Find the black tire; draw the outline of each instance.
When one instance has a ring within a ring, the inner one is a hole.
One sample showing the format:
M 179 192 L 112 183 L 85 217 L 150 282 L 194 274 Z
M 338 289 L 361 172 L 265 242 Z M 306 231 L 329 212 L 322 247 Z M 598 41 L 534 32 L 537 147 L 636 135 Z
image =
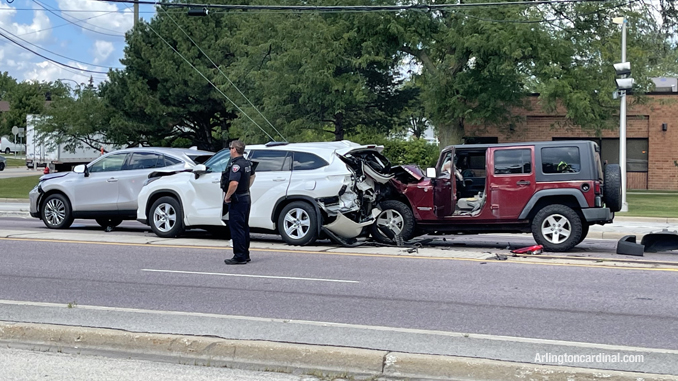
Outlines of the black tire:
M 534 239 L 538 244 L 543 245 L 545 251 L 558 252 L 568 251 L 581 242 L 583 230 L 582 222 L 579 214 L 569 207 L 564 205 L 556 204 L 547 206 L 540 210 L 535 216 L 532 222 L 531 228 Z
M 3 162 L 1 162 L 0 165 L 0 171 L 3 171 L 5 167 L 5 163 Z
M 48 228 L 55 229 L 65 229 L 70 227 L 74 219 L 72 214 L 72 210 L 70 202 L 67 197 L 61 194 L 51 194 L 45 198 L 42 204 L 41 211 L 41 218 L 43 222 Z
M 603 190 L 604 201 L 607 207 L 613 212 L 617 212 L 621 210 L 622 206 L 622 185 L 621 170 L 619 164 L 607 164 L 605 168 Z
M 376 241 L 387 244 L 395 244 L 394 240 L 390 238 L 381 231 L 378 227 L 389 227 L 395 234 L 399 234 L 402 240 L 406 241 L 410 239 L 414 236 L 416 226 L 414 217 L 410 207 L 401 201 L 393 200 L 388 200 L 380 203 L 379 207 L 382 211 L 377 217 L 375 222 L 371 228 L 371 234 Z
M 586 238 L 589 232 L 589 227 L 591 226 L 583 222 L 582 227 L 582 234 L 578 244 L 584 241 Z
M 167 238 L 174 238 L 184 233 L 185 229 L 183 222 L 183 211 L 179 202 L 174 197 L 166 196 L 160 198 L 154 202 L 149 212 L 148 219 L 148 223 L 155 234 L 160 237 Z
M 11 152 L 10 148 L 8 146 L 5 150 L 5 154 L 9 155 Z
M 318 219 L 314 207 L 309 203 L 302 201 L 294 201 L 284 207 L 278 217 L 278 231 L 284 241 L 288 244 L 302 246 L 314 243 L 318 237 Z
M 112 228 L 119 226 L 123 221 L 122 219 L 110 218 L 98 218 L 94 220 L 102 227 L 105 228 L 109 226 L 114 227 Z

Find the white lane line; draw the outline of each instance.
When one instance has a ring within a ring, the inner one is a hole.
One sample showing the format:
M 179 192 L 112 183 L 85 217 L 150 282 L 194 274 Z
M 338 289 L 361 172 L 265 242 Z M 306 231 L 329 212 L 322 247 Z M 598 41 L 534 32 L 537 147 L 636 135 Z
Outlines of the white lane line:
M 485 334 L 481 334 L 419 329 L 363 325 L 357 324 L 302 320 L 269 318 L 235 315 L 180 311 L 156 310 L 150 310 L 134 308 L 82 305 L 78 304 L 76 308 L 80 310 L 144 314 L 148 315 L 210 318 L 228 320 L 238 320 L 255 322 L 278 323 L 298 325 L 303 326 L 330 327 L 374 331 L 382 331 L 399 333 L 427 335 L 452 338 L 461 338 L 466 341 L 475 339 L 492 341 L 565 346 L 601 350 L 642 352 L 678 355 L 678 350 L 595 343 L 521 337 Z M 5 300 L 0 300 L 0 305 L 63 309 L 69 309 L 67 304 L 59 303 Z M 31 322 L 39 324 L 41 322 Z
M 333 279 L 313 278 L 295 277 L 273 276 L 242 274 L 217 273 L 209 272 L 202 272 L 186 271 L 172 270 L 150 269 L 143 269 L 140 271 L 151 272 L 174 273 L 184 274 L 207 275 L 227 276 L 236 277 L 262 278 L 275 279 L 293 280 L 316 281 L 325 282 L 348 283 L 359 283 L 359 281 L 347 280 Z

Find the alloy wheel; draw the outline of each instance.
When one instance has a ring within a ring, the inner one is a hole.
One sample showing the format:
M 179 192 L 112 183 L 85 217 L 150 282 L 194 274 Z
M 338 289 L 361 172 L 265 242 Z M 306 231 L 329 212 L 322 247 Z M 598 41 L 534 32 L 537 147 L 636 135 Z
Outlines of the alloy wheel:
M 51 198 L 45 205 L 44 217 L 46 221 L 49 225 L 56 226 L 61 224 L 66 218 L 66 206 L 64 202 L 60 199 L 56 198 Z
M 568 239 L 572 230 L 570 222 L 566 217 L 560 214 L 553 214 L 542 221 L 541 230 L 542 234 L 545 239 L 554 244 L 560 244 Z
M 377 218 L 376 222 L 377 226 L 387 228 L 391 230 L 394 234 L 398 235 L 402 232 L 404 224 L 404 219 L 402 215 L 398 212 L 392 209 L 389 209 L 382 212 Z
M 173 206 L 167 203 L 162 203 L 155 208 L 153 215 L 153 221 L 154 225 L 159 231 L 164 233 L 168 232 L 175 226 L 177 222 L 177 218 L 176 211 Z
M 306 211 L 300 208 L 293 208 L 288 211 L 285 216 L 283 226 L 286 234 L 291 238 L 296 239 L 300 239 L 306 236 L 310 230 L 311 224 L 310 217 Z

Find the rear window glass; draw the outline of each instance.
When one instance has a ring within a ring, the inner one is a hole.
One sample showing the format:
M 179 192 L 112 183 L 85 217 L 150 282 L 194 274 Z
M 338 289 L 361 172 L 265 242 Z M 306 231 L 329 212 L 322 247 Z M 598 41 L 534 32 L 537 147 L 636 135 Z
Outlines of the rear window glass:
M 133 153 L 129 162 L 125 169 L 130 170 L 134 170 L 143 169 L 156 168 L 156 163 L 157 165 L 159 155 L 154 153 L 140 152 Z
M 264 172 L 290 170 L 289 165 L 290 161 L 285 159 L 289 155 L 288 151 L 278 151 L 272 150 L 268 151 L 262 150 L 252 150 L 249 156 L 249 159 L 257 162 L 256 172 Z
M 293 170 L 311 170 L 323 167 L 329 164 L 323 159 L 314 154 L 302 152 L 294 152 Z
M 175 165 L 181 163 L 181 160 L 178 159 L 170 156 L 163 156 L 164 160 L 164 166 L 170 166 Z M 158 164 L 159 168 L 160 166 L 160 161 Z
M 578 173 L 581 169 L 581 161 L 579 148 L 575 146 L 570 147 L 546 147 L 541 149 L 542 169 L 543 173 L 547 174 L 560 173 Z
M 531 149 L 512 149 L 510 150 L 499 150 L 495 151 L 494 160 L 494 174 L 514 174 L 531 173 Z

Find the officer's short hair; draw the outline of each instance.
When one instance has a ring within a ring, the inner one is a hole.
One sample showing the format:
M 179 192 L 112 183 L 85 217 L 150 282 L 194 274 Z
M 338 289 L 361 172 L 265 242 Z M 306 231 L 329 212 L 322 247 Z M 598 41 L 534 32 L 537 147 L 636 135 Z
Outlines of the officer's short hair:
M 234 140 L 229 144 L 229 148 L 235 148 L 237 153 L 240 155 L 244 155 L 245 145 L 242 141 L 238 140 Z

